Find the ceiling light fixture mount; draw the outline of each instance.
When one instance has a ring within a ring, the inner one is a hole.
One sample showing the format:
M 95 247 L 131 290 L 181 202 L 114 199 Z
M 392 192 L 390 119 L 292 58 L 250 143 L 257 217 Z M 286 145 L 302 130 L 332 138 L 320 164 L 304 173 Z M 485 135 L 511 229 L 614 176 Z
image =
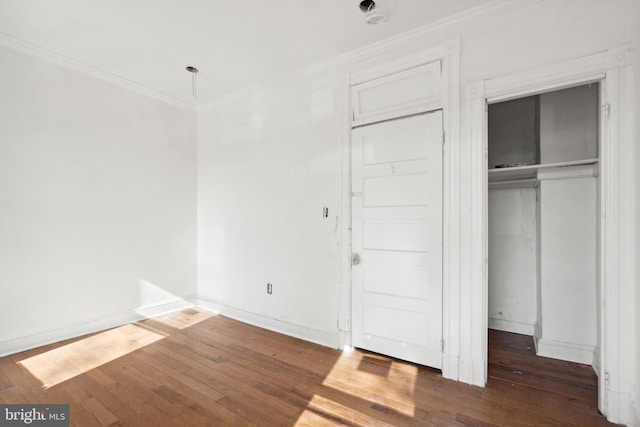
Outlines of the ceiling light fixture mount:
M 364 13 L 366 13 L 365 22 L 369 24 L 382 24 L 388 22 L 391 18 L 390 14 L 386 9 L 376 8 L 376 3 L 372 0 L 362 0 L 359 5 L 359 9 Z
M 192 93 L 194 100 L 197 98 L 196 94 L 196 76 L 199 71 L 196 67 L 192 66 L 188 66 L 184 69 L 190 73 L 192 73 Z
M 360 2 L 359 8 L 362 12 L 366 13 L 371 11 L 371 10 L 375 9 L 375 2 L 372 0 L 364 0 Z
M 372 0 L 362 0 L 359 7 L 362 12 L 367 13 L 364 19 L 367 24 L 383 24 L 387 22 L 391 19 L 391 16 L 387 10 L 383 8 L 376 8 L 376 2 Z

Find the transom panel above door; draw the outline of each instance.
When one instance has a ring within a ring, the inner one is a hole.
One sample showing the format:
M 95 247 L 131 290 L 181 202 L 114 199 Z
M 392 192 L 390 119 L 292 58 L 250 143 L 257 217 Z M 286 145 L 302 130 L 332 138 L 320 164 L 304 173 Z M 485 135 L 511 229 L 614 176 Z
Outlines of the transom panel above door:
M 386 74 L 377 78 L 352 85 L 353 121 L 353 126 L 358 126 L 437 109 L 442 108 L 441 89 L 441 77 L 442 65 L 441 61 L 436 61 L 404 70 Z

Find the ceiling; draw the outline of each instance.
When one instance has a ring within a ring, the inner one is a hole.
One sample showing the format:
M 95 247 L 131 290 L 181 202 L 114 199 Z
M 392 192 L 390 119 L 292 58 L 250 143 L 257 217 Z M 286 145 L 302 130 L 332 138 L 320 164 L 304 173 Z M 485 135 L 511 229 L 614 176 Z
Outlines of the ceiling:
M 485 0 L 377 0 L 378 7 L 391 11 L 392 19 L 384 25 L 367 25 L 358 0 L 61 0 L 0 0 L 0 35 L 71 60 L 187 103 L 192 103 L 191 75 L 184 69 L 189 64 L 200 69 L 197 79 L 198 104 L 222 95 L 337 56 L 490 2 Z

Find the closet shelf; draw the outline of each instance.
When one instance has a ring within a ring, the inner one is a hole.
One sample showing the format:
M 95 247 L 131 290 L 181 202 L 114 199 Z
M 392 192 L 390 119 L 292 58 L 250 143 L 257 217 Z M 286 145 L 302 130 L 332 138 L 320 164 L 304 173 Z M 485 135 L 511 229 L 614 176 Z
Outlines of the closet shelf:
M 538 171 L 543 171 L 547 169 L 565 167 L 597 164 L 599 160 L 598 158 L 587 159 L 561 162 L 511 167 L 488 169 L 488 178 L 489 184 L 507 184 L 513 186 L 522 181 L 522 186 L 530 186 L 532 182 L 536 181 Z

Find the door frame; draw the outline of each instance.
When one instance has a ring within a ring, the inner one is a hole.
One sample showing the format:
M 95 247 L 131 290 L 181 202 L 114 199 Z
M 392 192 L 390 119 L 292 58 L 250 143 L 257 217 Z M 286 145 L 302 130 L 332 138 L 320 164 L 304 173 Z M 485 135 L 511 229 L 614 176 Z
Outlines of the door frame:
M 632 65 L 631 47 L 625 46 L 601 53 L 554 65 L 507 76 L 473 82 L 467 86 L 467 99 L 470 116 L 471 172 L 471 302 L 471 337 L 483 337 L 474 341 L 472 351 L 482 357 L 483 372 L 473 372 L 473 384 L 485 385 L 487 380 L 488 346 L 488 254 L 487 103 L 507 100 L 596 81 L 600 81 L 604 88 L 605 99 L 601 99 L 600 160 L 599 246 L 600 254 L 598 285 L 601 299 L 598 309 L 599 329 L 599 410 L 613 421 L 628 419 L 625 413 L 632 385 L 624 376 L 627 365 L 620 363 L 620 355 L 633 354 L 633 338 L 619 327 L 633 317 L 633 303 L 624 295 L 629 295 L 633 286 L 633 241 L 628 230 L 634 230 L 631 210 L 625 208 L 625 202 L 633 199 L 632 128 Z
M 339 205 L 342 220 L 340 226 L 340 274 L 338 288 L 338 318 L 339 348 L 352 349 L 351 332 L 351 291 L 351 254 L 352 250 L 351 221 L 351 136 L 353 117 L 352 112 L 351 87 L 354 82 L 358 82 L 405 69 L 440 60 L 442 68 L 441 79 L 441 103 L 432 109 L 443 111 L 443 129 L 446 137 L 443 146 L 443 239 L 442 327 L 443 346 L 442 377 L 458 380 L 459 338 L 459 305 L 460 249 L 459 245 L 460 225 L 459 133 L 460 129 L 460 38 L 454 38 L 432 47 L 397 58 L 397 49 L 387 47 L 371 56 L 371 60 L 360 64 L 349 71 L 344 77 L 342 99 L 342 165 L 341 194 Z

